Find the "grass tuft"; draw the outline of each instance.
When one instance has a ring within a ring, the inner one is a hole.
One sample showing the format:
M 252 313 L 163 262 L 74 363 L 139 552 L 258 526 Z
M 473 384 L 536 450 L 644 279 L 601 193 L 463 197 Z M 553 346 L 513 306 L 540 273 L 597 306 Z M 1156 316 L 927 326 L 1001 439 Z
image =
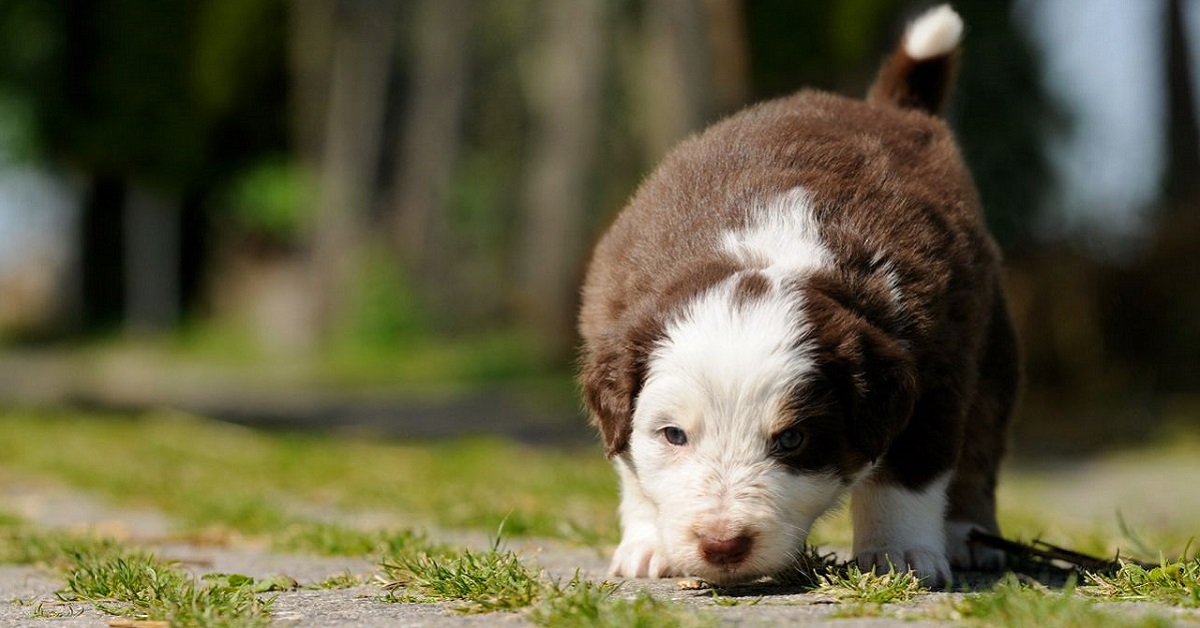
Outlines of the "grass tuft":
M 1124 563 L 1118 572 L 1110 575 L 1089 573 L 1085 575 L 1085 586 L 1080 586 L 1079 591 L 1088 596 L 1117 601 L 1154 602 L 1192 608 L 1200 608 L 1200 558 L 1170 562 L 1163 559 L 1159 566 L 1148 569 L 1133 563 Z
M 501 550 L 498 539 L 489 550 L 481 552 L 453 551 L 443 547 L 412 545 L 390 552 L 381 563 L 390 590 L 389 599 L 402 602 L 465 601 L 455 609 L 467 613 L 506 611 L 524 611 L 533 623 L 544 626 L 681 627 L 707 626 L 711 623 L 708 617 L 656 599 L 643 591 L 629 600 L 614 596 L 620 586 L 607 582 L 594 582 L 581 579 L 578 575 L 566 583 L 548 581 L 542 573 L 529 567 L 513 551 Z
M 929 590 L 922 586 L 920 579 L 911 571 L 898 572 L 890 571 L 879 573 L 872 571 L 863 572 L 857 565 L 849 564 L 842 568 L 831 570 L 819 577 L 821 583 L 816 592 L 832 595 L 839 600 L 880 605 L 891 603 L 899 603 L 911 601 Z
M 355 587 L 366 584 L 367 580 L 365 576 L 348 572 L 332 575 L 317 583 L 304 587 L 315 590 L 327 589 L 343 589 Z
M 456 607 L 462 612 L 512 611 L 530 606 L 539 598 L 542 586 L 537 576 L 512 551 L 501 551 L 494 546 L 490 551 L 476 552 L 465 550 L 455 555 L 438 555 L 425 552 L 397 554 L 380 564 L 396 586 L 402 585 L 407 595 L 402 601 L 466 601 L 466 605 Z
M 269 610 L 274 597 L 261 598 L 257 593 L 262 584 L 247 576 L 221 575 L 203 581 L 145 552 L 125 549 L 100 552 L 78 550 L 70 552 L 71 567 L 67 573 L 65 589 L 58 594 L 61 601 L 69 603 L 90 603 L 103 613 L 145 620 L 169 621 L 173 626 L 205 626 L 235 628 L 251 628 L 270 625 Z

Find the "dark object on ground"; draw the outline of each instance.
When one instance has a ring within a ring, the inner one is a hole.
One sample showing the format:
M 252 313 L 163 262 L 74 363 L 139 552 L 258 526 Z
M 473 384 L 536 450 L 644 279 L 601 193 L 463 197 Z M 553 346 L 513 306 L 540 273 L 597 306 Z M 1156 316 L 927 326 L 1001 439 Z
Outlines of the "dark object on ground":
M 1008 563 L 1013 570 L 1022 573 L 1051 571 L 1055 570 L 1080 574 L 1084 572 L 1110 574 L 1118 572 L 1123 564 L 1136 564 L 1147 569 L 1155 568 L 1157 565 L 1119 556 L 1109 559 L 1096 557 L 1059 547 L 1036 539 L 1027 544 L 1006 539 L 974 529 L 968 536 L 968 542 L 1003 551 L 1009 559 Z

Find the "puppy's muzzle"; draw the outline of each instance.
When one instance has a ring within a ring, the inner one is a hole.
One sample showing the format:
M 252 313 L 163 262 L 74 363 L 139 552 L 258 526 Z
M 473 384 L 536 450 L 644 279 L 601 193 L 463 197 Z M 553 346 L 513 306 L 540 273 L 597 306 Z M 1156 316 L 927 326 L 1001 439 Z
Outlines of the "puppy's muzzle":
M 754 537 L 745 533 L 728 538 L 717 538 L 701 535 L 699 544 L 701 557 L 710 564 L 718 567 L 729 568 L 734 567 L 743 562 L 750 554 L 754 544 Z

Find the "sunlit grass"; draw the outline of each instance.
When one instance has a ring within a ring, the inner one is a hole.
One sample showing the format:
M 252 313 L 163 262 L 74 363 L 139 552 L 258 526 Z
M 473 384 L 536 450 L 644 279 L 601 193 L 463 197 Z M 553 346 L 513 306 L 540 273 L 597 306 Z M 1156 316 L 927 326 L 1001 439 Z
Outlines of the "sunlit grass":
M 511 331 L 493 331 L 446 338 L 424 332 L 402 329 L 414 322 L 387 321 L 390 314 L 373 313 L 370 307 L 357 309 L 356 329 L 341 334 L 322 350 L 289 353 L 287 373 L 297 385 L 305 383 L 343 389 L 380 385 L 417 392 L 467 391 L 496 382 L 546 383 L 556 396 L 574 393 L 569 370 L 537 353 L 538 342 L 535 336 Z M 262 346 L 257 334 L 232 323 L 207 323 L 190 326 L 169 342 L 132 345 L 127 341 L 95 344 L 86 354 L 97 361 L 134 357 L 146 364 L 202 366 L 243 372 L 249 383 L 269 383 L 278 370 L 279 352 Z
M 949 603 L 946 611 L 932 613 L 940 618 L 967 625 L 1012 628 L 1035 626 L 1042 628 L 1086 628 L 1109 627 L 1154 628 L 1170 626 L 1172 622 L 1154 615 L 1119 614 L 1092 603 L 1069 587 L 1063 591 L 1052 591 L 1024 584 L 1009 576 L 989 591 L 970 595 Z
M 399 602 L 450 602 L 456 610 L 464 613 L 521 612 L 533 623 L 545 626 L 686 628 L 714 625 L 713 618 L 701 612 L 657 599 L 642 591 L 630 598 L 618 597 L 619 585 L 608 582 L 594 582 L 575 577 L 565 582 L 553 580 L 524 561 L 518 554 L 502 548 L 498 539 L 491 548 L 482 551 L 458 550 L 440 546 L 422 546 L 417 544 L 387 552 L 380 565 L 389 581 L 390 599 Z
M 1080 591 L 1088 596 L 1111 601 L 1156 602 L 1176 606 L 1200 608 L 1200 557 L 1171 562 L 1164 560 L 1156 567 L 1148 568 L 1128 562 L 1115 574 L 1086 574 L 1084 586 L 1080 587 Z
M 922 586 L 920 579 L 911 571 L 888 571 L 877 573 L 873 571 L 862 571 L 855 565 L 850 565 L 843 568 L 833 568 L 819 578 L 821 584 L 816 588 L 817 592 L 830 595 L 840 600 L 877 605 L 910 602 L 923 593 L 928 593 L 928 589 Z
M 258 595 L 274 588 L 272 583 L 262 583 L 246 576 L 224 574 L 198 578 L 143 551 L 118 548 L 106 551 L 77 550 L 69 552 L 70 565 L 67 569 L 65 589 L 58 596 L 65 602 L 89 603 L 106 614 L 129 617 L 136 619 L 169 621 L 173 626 L 219 626 L 247 628 L 270 625 L 269 610 L 274 598 Z
M 50 414 L 0 414 L 0 432 L 23 446 L 0 451 L 0 468 L 52 476 L 80 488 L 97 491 L 123 504 L 157 508 L 178 519 L 186 531 L 223 527 L 245 534 L 277 534 L 285 546 L 325 546 L 325 553 L 342 553 L 338 543 L 371 544 L 370 539 L 353 539 L 347 526 L 311 527 L 325 516 L 332 521 L 347 511 L 384 513 L 409 529 L 431 526 L 493 530 L 503 520 L 508 536 L 533 535 L 589 542 L 615 539 L 615 479 L 599 451 L 537 450 L 497 439 L 477 439 L 419 445 L 310 435 L 269 435 L 248 429 L 171 413 L 156 413 L 136 418 Z
M 541 597 L 543 586 L 537 574 L 527 567 L 515 552 L 493 548 L 478 553 L 468 550 L 452 552 L 441 550 L 392 553 L 385 557 L 381 565 L 394 587 L 404 593 L 393 598 L 403 601 L 448 601 L 465 602 L 456 608 L 464 612 L 516 611 L 531 606 Z
M 268 625 L 272 598 L 262 594 L 295 586 L 295 582 L 283 576 L 262 580 L 236 574 L 214 574 L 198 578 L 172 563 L 156 558 L 152 553 L 111 539 L 88 534 L 35 528 L 12 517 L 5 517 L 0 527 L 0 564 L 39 564 L 62 575 L 63 585 L 57 596 L 61 604 L 40 602 L 34 610 L 35 617 L 63 617 L 78 613 L 77 605 L 87 604 L 106 614 L 141 620 L 168 622 L 172 626 L 221 626 L 233 628 L 247 628 Z

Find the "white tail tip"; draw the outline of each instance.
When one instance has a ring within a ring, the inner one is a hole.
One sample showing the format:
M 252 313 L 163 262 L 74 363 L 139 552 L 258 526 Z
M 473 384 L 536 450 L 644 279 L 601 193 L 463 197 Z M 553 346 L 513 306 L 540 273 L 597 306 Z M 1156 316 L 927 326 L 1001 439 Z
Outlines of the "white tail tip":
M 915 60 L 920 61 L 948 54 L 958 46 L 963 32 L 963 20 L 947 3 L 928 10 L 907 26 L 904 39 L 904 49 L 906 54 Z

